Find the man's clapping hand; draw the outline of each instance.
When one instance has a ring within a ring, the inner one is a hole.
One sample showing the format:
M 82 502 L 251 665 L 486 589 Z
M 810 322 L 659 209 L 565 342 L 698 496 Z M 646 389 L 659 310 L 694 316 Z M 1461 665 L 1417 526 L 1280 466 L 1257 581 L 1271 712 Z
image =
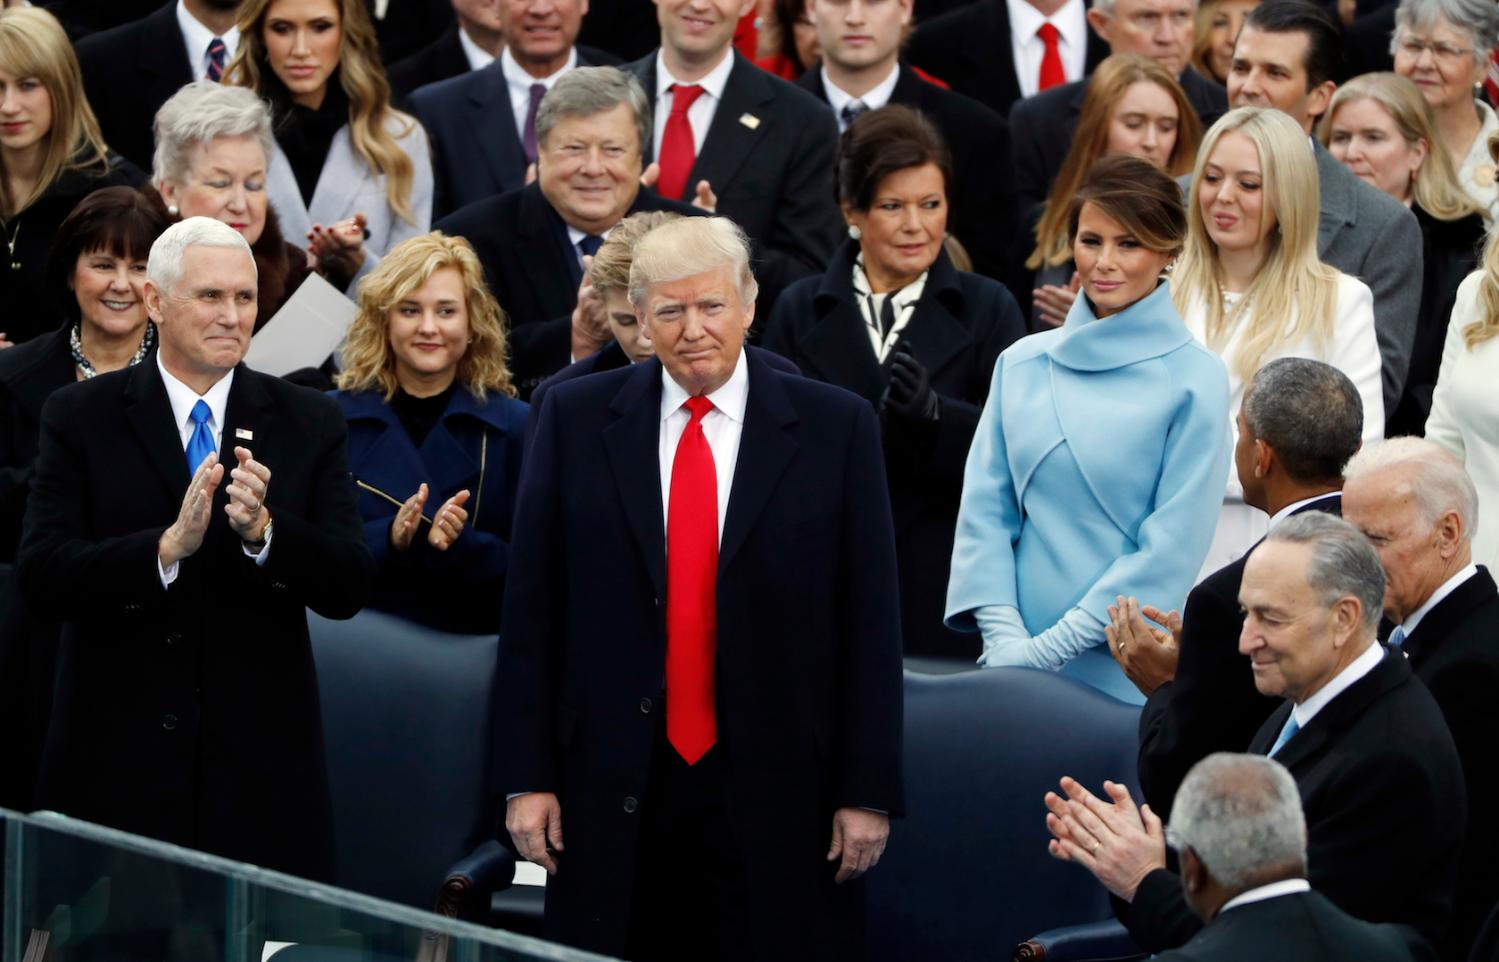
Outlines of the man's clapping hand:
M 211 516 L 211 507 L 214 494 L 223 477 L 223 466 L 219 464 L 216 453 L 210 453 L 198 467 L 184 495 L 177 519 L 163 533 L 158 543 L 158 558 L 163 569 L 167 569 L 196 552 L 201 545 Z

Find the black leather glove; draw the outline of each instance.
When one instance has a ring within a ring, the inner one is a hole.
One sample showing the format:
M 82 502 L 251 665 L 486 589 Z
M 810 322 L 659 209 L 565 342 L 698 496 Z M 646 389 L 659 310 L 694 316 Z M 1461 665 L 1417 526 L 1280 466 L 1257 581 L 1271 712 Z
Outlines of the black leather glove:
M 931 388 L 927 371 L 911 352 L 907 344 L 901 341 L 896 347 L 889 364 L 890 378 L 881 400 L 881 413 L 888 418 L 893 417 L 913 423 L 935 423 L 940 417 L 940 403 L 937 395 Z

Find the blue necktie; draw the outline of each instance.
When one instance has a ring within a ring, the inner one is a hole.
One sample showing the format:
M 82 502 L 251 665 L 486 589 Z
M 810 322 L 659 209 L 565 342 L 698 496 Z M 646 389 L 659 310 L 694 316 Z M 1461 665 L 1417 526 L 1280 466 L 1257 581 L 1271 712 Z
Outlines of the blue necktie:
M 849 125 L 861 115 L 870 109 L 862 100 L 856 99 L 844 105 L 840 112 L 841 130 L 846 130 Z
M 591 257 L 596 255 L 605 239 L 597 235 L 587 235 L 577 242 L 577 246 L 582 255 Z
M 186 447 L 186 453 L 189 475 L 193 475 L 205 459 L 215 450 L 212 433 L 207 424 L 212 414 L 206 402 L 200 399 L 195 404 L 190 415 L 194 428 Z
M 1388 637 L 1388 645 L 1392 648 L 1401 648 L 1407 636 L 1404 627 L 1397 625 Z
M 1268 754 L 1269 758 L 1275 756 L 1282 747 L 1295 735 L 1299 728 L 1294 712 L 1289 716 L 1276 741 Z

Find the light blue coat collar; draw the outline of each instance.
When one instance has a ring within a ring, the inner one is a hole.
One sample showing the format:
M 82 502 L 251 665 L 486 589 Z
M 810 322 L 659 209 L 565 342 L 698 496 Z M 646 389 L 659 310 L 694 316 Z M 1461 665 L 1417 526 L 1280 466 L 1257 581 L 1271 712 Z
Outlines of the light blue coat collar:
M 1048 346 L 1047 353 L 1055 362 L 1075 371 L 1097 371 L 1114 370 L 1167 354 L 1191 342 L 1192 338 L 1172 303 L 1169 284 L 1162 280 L 1152 293 L 1119 313 L 1099 321 L 1086 295 L 1077 297 L 1060 331 L 1061 336 Z

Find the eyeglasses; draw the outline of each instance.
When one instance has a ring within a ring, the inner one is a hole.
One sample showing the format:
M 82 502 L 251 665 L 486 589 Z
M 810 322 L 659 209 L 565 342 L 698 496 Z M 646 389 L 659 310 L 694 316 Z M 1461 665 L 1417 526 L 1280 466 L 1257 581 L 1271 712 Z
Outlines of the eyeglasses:
M 1474 49 L 1460 47 L 1444 42 L 1433 43 L 1414 37 L 1406 37 L 1398 41 L 1398 49 L 1413 60 L 1419 60 L 1423 52 L 1431 52 L 1435 61 L 1452 66 L 1463 57 L 1472 56 Z

